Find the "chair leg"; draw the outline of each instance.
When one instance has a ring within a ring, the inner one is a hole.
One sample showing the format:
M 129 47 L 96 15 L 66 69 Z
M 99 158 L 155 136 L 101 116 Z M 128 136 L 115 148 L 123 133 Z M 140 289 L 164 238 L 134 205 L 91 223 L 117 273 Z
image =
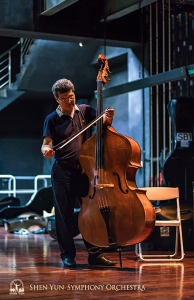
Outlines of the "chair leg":
M 139 258 L 139 254 L 138 247 L 139 245 L 137 243 L 135 246 L 135 253 Z
M 176 227 L 176 234 L 175 247 L 175 251 L 174 255 L 177 255 L 178 251 L 178 248 L 179 244 L 178 246 L 179 242 L 178 244 L 180 238 L 179 235 L 179 227 Z
M 180 243 L 181 257 L 181 261 L 183 259 L 185 254 L 184 251 L 183 239 L 182 230 L 182 226 L 180 223 L 179 229 L 179 233 Z

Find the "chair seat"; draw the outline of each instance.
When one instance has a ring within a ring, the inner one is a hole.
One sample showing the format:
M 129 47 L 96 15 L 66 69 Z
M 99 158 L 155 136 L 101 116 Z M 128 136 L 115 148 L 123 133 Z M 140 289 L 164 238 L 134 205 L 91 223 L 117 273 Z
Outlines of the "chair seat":
M 180 226 L 180 223 L 182 222 L 175 220 L 156 220 L 155 222 L 155 226 Z

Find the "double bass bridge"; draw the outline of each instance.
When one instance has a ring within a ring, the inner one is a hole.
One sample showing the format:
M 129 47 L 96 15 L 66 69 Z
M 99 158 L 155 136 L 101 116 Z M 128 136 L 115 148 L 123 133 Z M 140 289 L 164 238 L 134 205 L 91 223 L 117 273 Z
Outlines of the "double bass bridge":
M 115 185 L 112 183 L 98 183 L 98 179 L 99 177 L 97 174 L 94 178 L 94 183 L 93 187 L 94 189 L 93 194 L 88 197 L 91 199 L 93 199 L 96 193 L 96 190 L 99 189 L 110 188 L 114 188 Z
M 109 188 L 114 188 L 114 184 L 95 184 L 94 187 L 98 189 Z

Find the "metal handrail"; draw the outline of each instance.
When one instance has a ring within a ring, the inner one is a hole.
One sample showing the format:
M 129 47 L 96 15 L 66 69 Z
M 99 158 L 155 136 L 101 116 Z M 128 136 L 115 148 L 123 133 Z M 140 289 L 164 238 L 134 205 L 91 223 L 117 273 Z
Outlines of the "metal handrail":
M 9 178 L 8 183 L 8 188 L 7 190 L 3 190 L 1 191 L 0 189 L 0 194 L 8 194 L 8 196 L 11 196 L 12 193 L 15 198 L 16 196 L 16 180 L 14 176 L 12 175 L 8 175 L 8 174 L 6 175 L 0 175 L 0 178 Z M 13 182 L 13 188 L 12 190 L 11 185 Z
M 13 46 L 6 51 L 1 55 L 0 54 L 0 59 L 7 54 L 12 51 L 16 48 L 19 47 L 17 46 L 21 44 L 21 40 L 19 41 Z
M 43 185 L 42 186 L 43 188 L 48 187 L 48 179 L 52 178 L 51 177 L 50 175 L 46 175 L 28 176 L 15 176 L 7 174 L 2 174 L 1 176 L 0 174 L 0 178 L 4 179 L 8 179 L 8 188 L 4 190 L 0 190 L 0 194 L 6 194 L 9 196 L 13 195 L 15 198 L 17 194 L 36 194 L 38 190 L 38 181 L 41 180 L 43 181 Z M 17 180 L 34 180 L 33 187 L 32 189 L 17 189 L 17 183 L 16 185 Z
M 37 175 L 34 180 L 34 191 L 37 192 L 38 188 L 38 180 L 43 180 L 44 184 L 44 187 L 47 187 L 48 186 L 48 182 L 47 179 L 51 179 L 51 175 Z
M 1 69 L 0 70 L 0 74 L 3 73 L 3 74 L 0 78 L 0 89 L 5 88 L 3 87 L 8 86 L 10 89 L 12 84 L 11 80 L 12 76 L 11 62 L 12 64 L 12 57 L 11 55 L 12 51 L 20 45 L 21 45 L 20 56 L 20 69 L 25 62 L 25 56 L 28 54 L 30 46 L 33 44 L 34 40 L 29 38 L 21 38 L 15 45 L 11 47 L 6 51 L 2 54 L 0 55 L 0 66 L 3 65 Z M 1 61 L 1 58 L 2 59 L 4 60 Z

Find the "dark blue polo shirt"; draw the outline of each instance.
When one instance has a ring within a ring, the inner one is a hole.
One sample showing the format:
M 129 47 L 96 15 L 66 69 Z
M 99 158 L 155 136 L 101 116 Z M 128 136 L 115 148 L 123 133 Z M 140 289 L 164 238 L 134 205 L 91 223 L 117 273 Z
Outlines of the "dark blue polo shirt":
M 96 113 L 94 109 L 88 105 L 83 104 L 77 106 L 73 117 L 58 112 L 58 108 L 46 117 L 43 128 L 43 137 L 48 136 L 53 140 L 53 146 L 55 146 L 59 143 L 78 132 L 82 129 L 93 120 L 95 119 Z M 55 159 L 59 161 L 67 161 L 70 163 L 78 163 L 79 159 L 79 152 L 81 148 L 82 142 L 83 144 L 84 133 L 83 133 L 77 137 L 72 141 L 60 150 L 56 150 L 55 155 Z M 86 139 L 90 137 L 91 129 L 88 129 L 86 133 Z

